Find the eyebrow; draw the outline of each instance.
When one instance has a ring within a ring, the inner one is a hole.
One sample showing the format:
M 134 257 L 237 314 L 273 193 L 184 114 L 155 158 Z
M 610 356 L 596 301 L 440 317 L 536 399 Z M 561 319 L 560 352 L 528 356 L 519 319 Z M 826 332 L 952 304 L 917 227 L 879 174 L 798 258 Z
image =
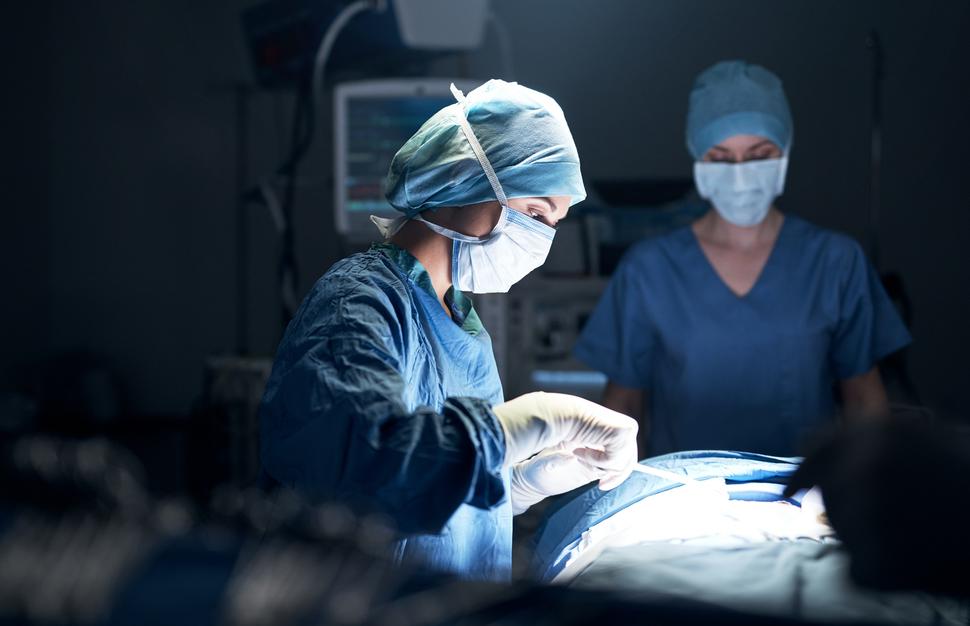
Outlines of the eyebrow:
M 774 145 L 772 141 L 768 139 L 765 139 L 745 149 L 745 153 L 749 152 L 756 149 L 760 148 L 766 145 Z M 727 152 L 731 152 L 730 149 L 720 145 L 715 145 L 711 147 L 711 151 Z
M 548 209 L 554 212 L 558 209 L 556 206 L 549 198 L 543 197 L 537 197 L 536 199 L 544 203 Z
M 766 139 L 748 148 L 745 152 L 750 152 L 754 150 L 762 147 L 766 145 L 772 146 L 775 144 L 770 140 Z

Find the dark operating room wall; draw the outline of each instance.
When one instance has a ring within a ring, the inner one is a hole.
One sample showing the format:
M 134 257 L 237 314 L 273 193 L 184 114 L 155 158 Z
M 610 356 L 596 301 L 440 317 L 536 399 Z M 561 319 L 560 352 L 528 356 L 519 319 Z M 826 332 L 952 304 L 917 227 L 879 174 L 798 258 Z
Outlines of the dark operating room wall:
M 134 411 L 177 415 L 188 410 L 200 391 L 205 356 L 232 351 L 235 342 L 235 84 L 250 79 L 239 26 L 239 12 L 246 2 L 97 2 L 57 3 L 52 34 L 57 43 L 51 68 L 53 102 L 51 270 L 53 350 L 88 350 L 106 354 L 125 377 Z M 251 319 L 253 350 L 270 355 L 279 335 L 275 295 L 275 242 L 269 217 L 252 207 L 250 215 Z M 250 170 L 262 174 L 280 159 L 277 123 L 289 111 L 286 95 L 257 98 L 250 104 L 254 121 Z M 323 266 L 312 252 L 328 234 L 311 218 L 321 210 L 307 210 L 300 235 L 306 270 L 319 273 Z
M 795 116 L 795 148 L 783 208 L 864 240 L 866 230 L 869 62 L 864 37 L 875 26 L 886 44 L 885 163 L 880 230 L 884 268 L 901 272 L 914 300 L 916 319 L 912 369 L 928 403 L 952 409 L 965 403 L 966 350 L 970 343 L 970 258 L 964 243 L 970 220 L 962 173 L 970 133 L 966 114 L 968 2 L 640 0 L 494 0 L 494 7 L 511 34 L 517 80 L 555 95 L 564 108 L 580 148 L 586 179 L 688 175 L 690 165 L 682 137 L 687 93 L 695 73 L 721 58 L 741 57 L 770 66 L 784 78 Z M 7 56 L 4 71 L 50 97 L 16 103 L 21 116 L 12 132 L 43 139 L 26 142 L 37 162 L 17 177 L 37 181 L 37 193 L 17 196 L 35 209 L 3 212 L 15 227 L 4 232 L 5 291 L 21 295 L 14 307 L 4 306 L 3 341 L 18 353 L 86 348 L 107 354 L 124 373 L 135 410 L 147 413 L 185 413 L 200 392 L 204 356 L 234 349 L 235 129 L 233 83 L 251 77 L 237 17 L 249 1 L 193 2 L 91 0 L 87 2 L 22 3 L 51 8 L 47 28 L 22 29 L 39 39 L 45 72 L 20 76 Z M 302 294 L 340 253 L 329 222 L 328 110 L 323 111 L 324 126 L 301 178 L 296 220 Z M 279 333 L 275 278 L 276 246 L 271 219 L 254 206 L 246 216 L 250 227 L 250 346 L 255 353 L 272 354 Z M 251 156 L 248 166 L 253 176 L 269 171 L 281 156 L 291 103 L 287 95 L 260 93 L 250 99 Z M 496 39 L 490 34 L 485 49 L 469 58 L 470 73 L 486 77 L 501 73 Z M 8 270 L 14 264 L 37 268 L 36 279 Z M 462 64 L 442 62 L 439 71 L 454 74 Z
M 16 373 L 23 363 L 39 358 L 47 350 L 49 302 L 49 168 L 50 124 L 47 68 L 50 60 L 49 9 L 44 3 L 18 3 L 4 9 L 4 18 L 0 27 L 0 63 L 4 84 L 0 121 L 0 169 L 4 183 L 0 205 L 0 381 L 0 392 L 7 391 L 18 383 Z

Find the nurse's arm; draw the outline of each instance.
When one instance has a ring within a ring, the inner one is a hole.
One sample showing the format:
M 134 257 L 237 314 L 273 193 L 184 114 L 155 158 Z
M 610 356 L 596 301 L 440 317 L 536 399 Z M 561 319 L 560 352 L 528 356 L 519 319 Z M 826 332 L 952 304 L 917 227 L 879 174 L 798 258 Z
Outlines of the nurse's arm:
M 843 403 L 843 413 L 848 420 L 863 420 L 888 416 L 889 412 L 889 401 L 877 367 L 874 367 L 865 373 L 840 381 Z
M 639 425 L 638 438 L 639 458 L 644 458 L 646 454 L 647 437 L 649 432 L 648 418 L 645 407 L 644 389 L 638 388 L 633 388 L 622 386 L 610 380 L 605 387 L 603 398 L 603 405 L 613 410 L 624 414 L 636 419 Z

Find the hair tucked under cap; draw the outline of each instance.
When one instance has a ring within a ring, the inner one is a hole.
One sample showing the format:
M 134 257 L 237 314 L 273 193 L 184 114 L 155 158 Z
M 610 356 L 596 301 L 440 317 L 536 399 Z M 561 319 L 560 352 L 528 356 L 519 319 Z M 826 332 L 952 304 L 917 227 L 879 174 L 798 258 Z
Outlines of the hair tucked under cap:
M 386 198 L 393 207 L 410 217 L 424 210 L 447 206 L 463 206 L 497 199 L 459 124 L 460 116 L 465 115 L 495 172 L 507 198 L 569 196 L 573 205 L 587 197 L 581 175 L 578 153 L 561 108 L 551 97 L 518 84 L 492 79 L 466 95 L 465 104 L 455 103 L 437 112 L 409 139 L 393 158 L 384 188 Z
M 761 136 L 771 140 L 786 153 L 792 144 L 793 126 L 789 105 L 780 79 L 772 72 L 760 66 L 737 60 L 717 63 L 700 74 L 696 80 L 689 98 L 686 135 L 688 148 L 694 159 L 699 159 L 713 146 L 732 136 L 743 134 Z

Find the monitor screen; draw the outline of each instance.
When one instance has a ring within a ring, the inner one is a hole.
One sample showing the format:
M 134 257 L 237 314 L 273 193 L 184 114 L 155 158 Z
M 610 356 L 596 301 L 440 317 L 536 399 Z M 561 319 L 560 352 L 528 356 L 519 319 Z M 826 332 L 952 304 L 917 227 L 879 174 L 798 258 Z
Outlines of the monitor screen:
M 347 101 L 347 134 L 346 173 L 343 183 L 345 198 L 345 210 L 352 212 L 385 212 L 388 208 L 383 191 L 383 184 L 393 156 L 414 133 L 437 111 L 455 101 L 450 97 L 424 97 L 352 98 Z
M 374 240 L 378 232 L 369 219 L 371 214 L 385 217 L 398 215 L 385 200 L 383 186 L 392 158 L 405 142 L 438 110 L 456 102 L 448 87 L 452 81 L 441 79 L 392 79 L 340 84 L 335 91 L 335 149 L 335 223 L 339 233 L 351 240 Z M 466 80 L 461 84 L 455 81 L 466 93 L 471 87 Z

